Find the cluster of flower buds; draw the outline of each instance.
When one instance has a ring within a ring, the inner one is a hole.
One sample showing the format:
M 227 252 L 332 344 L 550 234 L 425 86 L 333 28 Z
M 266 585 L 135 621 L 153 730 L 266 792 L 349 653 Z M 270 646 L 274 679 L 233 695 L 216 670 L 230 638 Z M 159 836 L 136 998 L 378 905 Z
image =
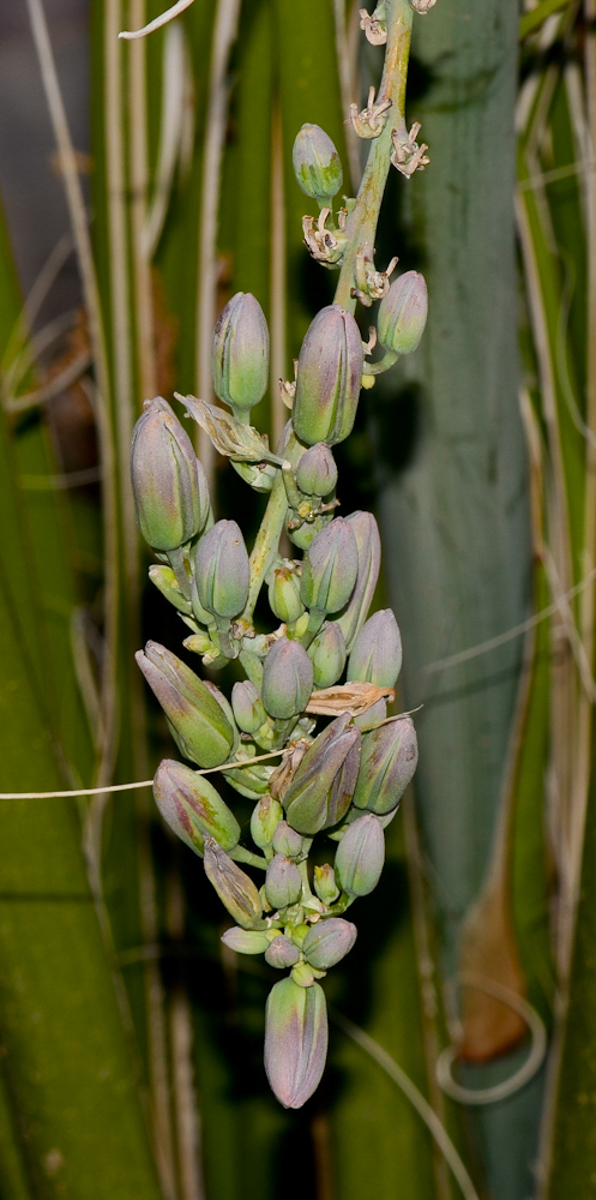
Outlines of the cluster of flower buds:
M 321 1079 L 327 1051 L 328 1029 L 323 977 L 353 949 L 357 930 L 344 914 L 354 901 L 373 892 L 384 868 L 386 830 L 418 764 L 416 733 L 409 715 L 387 716 L 402 663 L 401 635 L 390 608 L 368 616 L 380 571 L 380 540 L 375 517 L 363 511 L 336 517 L 338 473 L 332 448 L 351 434 L 362 385 L 372 386 L 374 375 L 417 347 L 426 322 L 427 298 L 424 277 L 410 270 L 389 285 L 395 259 L 384 273 L 375 271 L 371 248 L 349 247 L 352 199 L 334 217 L 332 206 L 343 180 L 339 153 L 322 128 L 304 124 L 294 143 L 293 162 L 300 189 L 320 207 L 319 217 L 304 217 L 305 240 L 313 256 L 328 266 L 352 262 L 352 298 L 368 306 L 379 301 L 376 329 L 365 346 L 355 316 L 338 302 L 323 308 L 309 325 L 298 359 L 295 384 L 281 385 L 292 414 L 275 452 L 251 422 L 251 412 L 264 396 L 269 381 L 269 332 L 257 298 L 238 292 L 223 309 L 211 341 L 213 388 L 224 408 L 193 397 L 177 397 L 251 488 L 272 494 L 250 555 L 236 520 L 214 520 L 206 476 L 183 425 L 165 399 L 148 401 L 132 435 L 131 474 L 138 524 L 157 559 L 149 576 L 189 629 L 183 645 L 214 669 L 234 661 L 238 677 L 229 698 L 166 648 L 152 641 L 137 656 L 138 664 L 162 708 L 184 762 L 164 759 L 154 776 L 154 796 L 161 815 L 178 837 L 203 860 L 205 873 L 234 923 L 221 940 L 239 955 L 262 955 L 270 968 L 288 973 L 271 987 L 265 1015 L 265 1068 L 273 1091 L 284 1106 L 297 1109 L 311 1096 Z M 389 141 L 383 130 L 393 118 L 393 102 L 371 91 L 367 108 L 351 115 L 361 137 Z M 394 162 L 406 174 L 425 165 L 424 148 L 402 128 L 399 136 L 392 130 Z M 220 780 L 251 800 L 250 840 L 246 839 L 230 804 L 220 793 Z M 361 9 L 361 23 L 370 41 L 380 45 L 388 38 L 383 0 L 371 15 Z M 263 586 L 274 618 L 269 633 L 254 627 L 254 610 Z M 282 558 L 280 542 L 284 529 L 301 555 Z M 435 0 L 410 0 L 423 13 Z M 377 341 L 384 357 L 368 362 Z

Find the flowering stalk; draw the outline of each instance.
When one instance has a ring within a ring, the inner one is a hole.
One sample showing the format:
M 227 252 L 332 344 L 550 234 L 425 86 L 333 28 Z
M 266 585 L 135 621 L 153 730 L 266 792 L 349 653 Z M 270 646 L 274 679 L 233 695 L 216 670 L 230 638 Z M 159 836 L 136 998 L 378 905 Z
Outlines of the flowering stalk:
M 394 816 L 417 763 L 416 735 L 410 718 L 386 718 L 403 657 L 400 634 L 390 609 L 366 619 L 380 569 L 380 541 L 374 516 L 362 512 L 336 519 L 337 470 L 331 447 L 350 435 L 362 386 L 418 344 L 426 318 L 426 284 L 415 271 L 388 282 L 396 259 L 381 273 L 374 265 L 374 241 L 383 192 L 391 163 L 407 178 L 428 162 L 415 125 L 407 132 L 404 106 L 412 11 L 427 12 L 432 0 L 381 0 L 371 17 L 362 10 L 362 27 L 370 41 L 388 45 L 380 88 L 360 114 L 352 104 L 351 118 L 358 135 L 372 143 L 359 194 L 334 216 L 330 206 L 342 183 L 341 163 L 333 143 L 318 126 L 307 125 L 297 134 L 293 159 L 298 184 L 321 212 L 303 218 L 305 242 L 314 259 L 340 272 L 334 303 L 316 315 L 303 341 L 295 383 L 281 384 L 293 411 L 275 453 L 251 423 L 251 409 L 263 396 L 269 369 L 269 333 L 256 298 L 239 292 L 225 307 L 214 330 L 212 346 L 213 388 L 227 409 L 190 397 L 177 397 L 249 486 L 270 498 L 250 555 L 235 520 L 213 521 L 205 475 L 180 422 L 165 399 L 149 401 L 133 437 L 132 478 L 139 524 L 161 563 L 150 568 L 150 577 L 190 630 L 184 644 L 214 670 L 237 658 L 247 678 L 234 684 L 230 702 L 211 681 L 202 681 L 176 656 L 152 641 L 136 658 L 165 712 L 175 741 L 189 766 L 166 760 L 157 772 L 153 791 L 162 816 L 204 863 L 206 874 L 236 924 L 223 938 L 239 954 L 263 954 L 270 967 L 290 973 L 271 990 L 266 1009 L 265 1067 L 274 1093 L 285 1107 L 300 1107 L 318 1086 L 324 1067 L 328 1039 L 325 995 L 319 980 L 353 948 L 357 928 L 342 915 L 354 900 L 375 890 L 384 863 L 384 829 Z M 257 852 L 242 844 L 240 825 L 212 782 L 205 781 L 195 767 L 220 769 L 230 786 L 255 803 L 249 829 Z M 354 315 L 358 301 L 367 308 L 379 299 L 378 334 L 385 354 L 377 363 L 366 363 L 377 338 L 364 345 Z M 254 627 L 255 606 L 265 584 L 274 620 L 269 633 Z M 314 839 L 325 840 L 332 862 L 311 868 Z M 302 557 L 282 558 L 280 544 L 284 531 Z M 281 752 L 281 763 L 273 766 L 268 753 Z M 264 872 L 256 880 L 242 868 Z

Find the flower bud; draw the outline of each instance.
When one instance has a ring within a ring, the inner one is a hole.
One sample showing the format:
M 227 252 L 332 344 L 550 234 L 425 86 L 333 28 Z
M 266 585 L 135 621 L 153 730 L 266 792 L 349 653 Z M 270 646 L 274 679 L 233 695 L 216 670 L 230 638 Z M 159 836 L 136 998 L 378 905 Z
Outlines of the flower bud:
M 338 619 L 338 623 L 341 627 L 348 652 L 350 652 L 357 635 L 365 621 L 371 604 L 378 579 L 381 557 L 380 537 L 377 522 L 372 514 L 361 511 L 356 511 L 346 518 L 354 536 L 356 544 L 358 565 L 356 583 L 347 607 Z
M 160 397 L 145 403 L 144 412 L 136 423 L 132 436 L 130 467 L 137 522 L 142 535 L 152 548 L 162 552 L 173 551 L 197 535 L 205 525 L 210 509 L 208 486 L 205 473 L 194 452 L 190 439 L 167 402 Z
M 267 899 L 274 909 L 282 909 L 294 903 L 299 899 L 302 889 L 302 881 L 299 869 L 294 862 L 280 854 L 276 854 L 267 866 L 265 888 Z
M 318 983 L 303 989 L 290 978 L 285 978 L 275 984 L 267 999 L 265 1035 L 265 1069 L 270 1086 L 283 1107 L 298 1109 L 307 1101 L 317 1088 L 323 1073 L 327 1054 L 328 1026 L 324 991 Z
M 315 686 L 320 689 L 324 689 L 333 685 L 341 677 L 346 661 L 346 650 L 344 638 L 340 625 L 336 622 L 329 622 L 324 625 L 311 644 L 308 652 L 313 662 L 314 680 Z
M 271 941 L 265 953 L 265 958 L 269 965 L 278 969 L 291 968 L 300 960 L 300 951 L 293 941 L 287 936 L 282 934 Z
M 361 765 L 353 801 L 358 808 L 365 808 L 380 816 L 395 810 L 415 772 L 418 759 L 417 738 L 412 720 L 407 717 L 386 724 L 363 735 Z
M 296 178 L 301 190 L 309 197 L 315 199 L 322 206 L 326 204 L 335 196 L 342 186 L 343 178 L 341 162 L 333 141 L 318 125 L 304 124 L 295 138 L 292 155 L 293 165 Z
M 372 892 L 377 885 L 383 868 L 385 851 L 383 830 L 379 818 L 370 812 L 351 823 L 343 835 L 336 854 L 335 867 L 338 878 L 343 890 L 353 897 L 363 896 Z
M 265 659 L 263 675 L 262 698 L 265 709 L 273 718 L 288 719 L 305 710 L 313 688 L 313 669 L 311 661 L 307 653 L 299 643 L 282 637 L 272 645 Z
M 322 902 L 328 905 L 333 904 L 338 897 L 340 892 L 336 882 L 335 873 L 332 866 L 327 863 L 320 866 L 314 866 L 314 889 L 317 896 Z
M 334 966 L 349 953 L 355 942 L 357 935 L 356 926 L 347 920 L 340 918 L 328 918 L 320 921 L 310 929 L 302 945 L 302 950 L 307 962 L 317 970 L 326 970 Z
M 261 400 L 268 386 L 269 366 L 269 332 L 261 306 L 252 294 L 239 292 L 226 305 L 217 321 L 212 338 L 212 371 L 214 390 L 219 398 L 236 409 L 249 410 Z
M 270 846 L 277 826 L 283 818 L 283 810 L 280 802 L 267 793 L 259 799 L 251 816 L 250 827 L 252 840 L 261 850 Z
M 241 767 L 223 771 L 226 781 L 240 794 L 252 800 L 269 792 L 269 783 L 273 768 L 267 763 L 256 763 L 252 766 L 249 755 L 241 760 L 247 765 Z M 245 742 L 242 747 L 244 752 L 249 749 Z
M 245 733 L 252 734 L 258 731 L 266 720 L 266 714 L 256 687 L 248 679 L 234 684 L 231 695 L 232 707 L 237 726 Z
M 333 454 L 329 446 L 324 442 L 319 442 L 308 449 L 302 456 L 296 469 L 296 481 L 299 488 L 304 494 L 324 497 L 330 494 L 336 486 L 338 474 Z
M 325 612 L 335 613 L 346 605 L 354 589 L 358 570 L 358 555 L 355 537 L 349 524 L 344 518 L 336 518 L 318 534 L 306 553 L 301 580 L 301 599 L 307 608 Z
M 292 417 L 296 434 L 301 441 L 310 446 L 322 442 L 332 445 L 345 439 L 353 428 L 359 398 L 364 361 L 362 342 L 359 329 L 354 317 L 339 305 L 331 305 L 322 309 L 313 320 L 303 342 L 299 358 L 295 399 L 292 412 Z
M 333 826 L 341 820 L 349 807 L 358 776 L 361 736 L 360 732 L 351 722 L 350 714 L 344 714 L 333 721 L 317 737 L 304 755 L 284 796 L 284 803 L 289 824 L 300 833 L 311 836 L 323 829 Z
M 153 783 L 153 792 L 157 806 L 166 822 L 186 845 L 202 856 L 204 849 L 204 837 L 207 833 L 226 851 L 234 850 L 240 839 L 240 826 L 233 814 L 207 779 L 198 775 L 186 765 L 173 760 L 163 760 L 157 770 Z
M 204 855 L 204 868 L 207 876 L 222 902 L 235 921 L 244 929 L 258 929 L 263 927 L 261 901 L 256 886 L 247 874 L 240 869 L 212 838 L 205 836 Z
M 143 651 L 136 652 L 135 659 L 167 716 L 182 753 L 203 768 L 218 766 L 227 760 L 234 741 L 234 731 L 220 705 L 201 679 L 185 664 L 164 647 L 150 640 Z
M 365 622 L 354 643 L 348 663 L 347 680 L 369 682 L 381 687 L 393 687 L 398 677 L 402 661 L 402 646 L 400 632 L 394 615 L 391 609 L 385 609 L 376 613 Z
M 326 512 L 316 517 L 313 521 L 304 520 L 303 523 L 296 528 L 291 528 L 288 522 L 286 529 L 291 542 L 303 551 L 308 549 L 320 531 L 328 525 L 332 519 L 332 512 Z
M 426 324 L 428 305 L 427 287 L 424 277 L 416 271 L 409 271 L 398 278 L 392 285 L 388 293 L 381 302 L 378 314 L 378 339 L 383 346 L 401 355 L 412 352 L 417 348 Z
M 294 830 L 286 821 L 282 820 L 278 825 L 275 831 L 272 841 L 273 848 L 276 854 L 283 855 L 288 858 L 297 858 L 303 853 L 304 847 L 304 840 L 301 835 Z
M 238 953 L 250 955 L 265 953 L 270 945 L 270 940 L 266 933 L 261 931 L 246 930 L 238 927 L 232 927 L 224 932 L 221 938 L 224 945 Z
M 200 602 L 206 610 L 222 618 L 233 618 L 242 611 L 248 598 L 250 578 L 249 558 L 240 528 L 234 520 L 220 520 L 200 539 L 195 552 L 194 567 Z
M 300 597 L 300 582 L 295 570 L 291 565 L 286 565 L 273 571 L 268 594 L 270 608 L 278 620 L 288 623 L 296 622 L 305 610 Z

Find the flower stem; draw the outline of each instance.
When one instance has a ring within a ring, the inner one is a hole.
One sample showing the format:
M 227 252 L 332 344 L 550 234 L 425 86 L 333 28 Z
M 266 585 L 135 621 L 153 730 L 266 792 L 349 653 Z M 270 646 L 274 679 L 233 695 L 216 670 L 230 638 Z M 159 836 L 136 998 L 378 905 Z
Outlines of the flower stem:
M 405 125 L 405 98 L 413 13 L 409 0 L 386 0 L 387 45 L 383 74 L 377 100 L 390 99 L 392 105 L 387 123 L 381 135 L 373 141 L 355 205 L 348 219 L 345 232 L 348 238 L 348 242 L 335 295 L 334 302 L 353 312 L 356 306 L 356 298 L 351 294 L 355 283 L 356 258 L 361 254 L 373 261 L 374 243 L 381 204 L 389 171 L 392 148 L 392 131 Z
M 275 481 L 265 513 L 250 556 L 250 584 L 248 601 L 242 616 L 251 622 L 261 587 L 278 551 L 281 536 L 288 509 L 288 499 L 282 470 L 280 470 Z M 292 433 L 284 452 L 286 460 L 293 461 L 298 450 L 302 449 Z

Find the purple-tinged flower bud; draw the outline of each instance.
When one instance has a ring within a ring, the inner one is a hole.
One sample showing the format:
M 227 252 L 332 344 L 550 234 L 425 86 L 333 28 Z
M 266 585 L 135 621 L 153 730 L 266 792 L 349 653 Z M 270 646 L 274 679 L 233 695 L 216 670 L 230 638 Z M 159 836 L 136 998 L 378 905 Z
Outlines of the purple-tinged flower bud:
M 317 1089 L 325 1067 L 328 1043 L 328 1027 L 325 996 L 322 987 L 316 983 L 307 988 L 300 987 L 289 977 L 275 984 L 266 1002 L 265 1069 L 270 1086 L 280 1103 L 287 1108 L 299 1109 Z
M 292 414 L 295 431 L 299 439 L 307 445 L 323 442 L 332 445 L 347 438 L 353 428 L 360 392 L 364 361 L 361 335 L 354 317 L 339 305 L 331 305 L 322 309 L 311 323 L 302 345 L 299 358 L 295 399 Z
M 282 622 L 291 623 L 297 621 L 304 611 L 304 606 L 300 598 L 300 581 L 293 566 L 288 564 L 274 570 L 270 581 L 268 594 L 269 604 L 274 615 Z
M 308 651 L 313 663 L 314 677 L 315 686 L 320 689 L 328 688 L 338 681 L 343 671 L 346 661 L 346 650 L 344 638 L 340 625 L 336 622 L 329 622 L 324 625 L 311 644 Z
M 276 854 L 282 855 L 288 858 L 297 858 L 301 856 L 304 850 L 304 838 L 290 826 L 286 821 L 282 820 L 278 825 L 275 831 L 272 841 L 273 848 Z
M 281 719 L 288 719 L 304 711 L 311 694 L 314 680 L 312 663 L 306 651 L 298 642 L 283 638 L 273 643 L 265 659 L 263 675 L 262 696 L 264 707 L 271 717 Z
M 189 541 L 205 526 L 210 510 L 209 490 L 204 469 L 196 457 L 190 439 L 167 402 L 160 397 L 145 403 L 144 412 L 136 423 L 132 436 L 130 467 L 137 522 L 142 535 L 153 549 L 163 552 L 172 551 Z
M 428 301 L 427 286 L 424 277 L 416 271 L 409 271 L 398 278 L 392 285 L 388 293 L 381 302 L 378 314 L 378 339 L 383 346 L 400 355 L 404 355 L 415 350 L 420 342 L 427 321 Z
M 381 687 L 393 687 L 398 677 L 402 662 L 402 646 L 400 633 L 393 611 L 388 608 L 377 612 L 365 622 L 354 643 L 348 662 L 347 681 L 369 682 Z
M 149 568 L 148 574 L 151 581 L 168 601 L 179 611 L 188 615 L 192 612 L 191 604 L 182 593 L 177 582 L 175 574 L 171 567 L 159 564 L 152 564 Z
M 310 836 L 339 822 L 349 807 L 356 783 L 359 768 L 361 735 L 359 730 L 352 724 L 350 714 L 345 714 L 331 722 L 306 751 L 284 796 L 284 803 L 289 824 L 301 833 Z
M 358 565 L 356 583 L 347 608 L 337 619 L 344 635 L 347 651 L 350 652 L 359 631 L 367 617 L 379 576 L 381 553 L 380 537 L 377 522 L 371 513 L 356 511 L 346 518 L 356 541 Z
M 269 366 L 269 332 L 261 306 L 252 294 L 239 292 L 225 306 L 215 326 L 212 341 L 212 372 L 214 389 L 218 397 L 233 408 L 248 411 L 261 400 L 268 386 Z
M 244 732 L 251 734 L 257 732 L 266 721 L 266 714 L 256 687 L 248 679 L 234 684 L 231 697 L 233 713 L 238 727 Z
M 274 909 L 281 909 L 293 904 L 299 899 L 302 889 L 302 881 L 299 869 L 294 862 L 280 854 L 276 854 L 267 866 L 265 888 L 267 899 Z
M 418 759 L 417 738 L 412 720 L 407 717 L 393 721 L 363 735 L 361 765 L 353 800 L 357 807 L 382 815 L 395 810 L 415 772 Z
M 240 839 L 240 826 L 233 814 L 207 779 L 198 775 L 183 763 L 165 759 L 158 767 L 153 784 L 154 798 L 163 818 L 186 845 L 202 857 L 204 850 L 204 837 L 207 833 L 226 851 L 233 851 Z
M 251 816 L 250 827 L 252 840 L 258 848 L 263 849 L 271 845 L 275 831 L 279 823 L 283 818 L 283 810 L 280 802 L 267 793 L 259 799 Z
M 339 844 L 335 861 L 336 874 L 343 890 L 353 897 L 364 896 L 373 891 L 379 881 L 384 863 L 385 850 L 383 829 L 377 816 L 372 813 L 367 813 L 349 825 Z
M 258 891 L 254 883 L 218 845 L 213 838 L 205 836 L 204 855 L 204 868 L 207 876 L 222 902 L 236 923 L 245 929 L 263 929 L 262 906 Z
M 300 951 L 294 942 L 288 937 L 282 934 L 271 941 L 265 953 L 265 958 L 269 965 L 278 969 L 291 968 L 300 960 Z
M 305 556 L 301 581 L 301 598 L 307 608 L 325 612 L 335 613 L 347 604 L 354 589 L 358 571 L 358 552 L 353 532 L 348 521 L 338 517 L 319 533 L 309 548 Z
M 333 454 L 329 446 L 323 441 L 310 447 L 302 456 L 296 469 L 296 481 L 299 488 L 304 494 L 325 497 L 333 491 L 337 483 L 338 473 Z
M 194 567 L 200 602 L 206 610 L 222 618 L 233 618 L 242 611 L 248 598 L 250 579 L 249 558 L 240 528 L 235 521 L 220 520 L 200 539 L 195 552 Z
M 227 760 L 234 741 L 234 731 L 220 705 L 201 679 L 184 663 L 164 647 L 150 640 L 143 651 L 136 652 L 135 658 L 141 670 L 165 712 L 182 753 L 203 768 L 218 766 Z
M 317 896 L 322 902 L 328 905 L 332 905 L 341 893 L 337 885 L 334 869 L 330 864 L 326 863 L 321 866 L 314 866 L 314 889 Z
M 310 929 L 302 945 L 302 949 L 307 962 L 317 970 L 326 970 L 332 967 L 345 957 L 353 947 L 357 936 L 356 926 L 347 920 L 340 918 L 328 918 L 320 921 Z
M 295 138 L 292 155 L 293 165 L 296 178 L 301 190 L 309 197 L 317 200 L 320 205 L 325 205 L 335 196 L 342 186 L 343 178 L 341 162 L 333 140 L 316 124 L 304 124 Z
M 270 945 L 270 940 L 266 933 L 261 931 L 247 930 L 237 927 L 232 927 L 224 932 L 221 938 L 223 944 L 237 953 L 249 955 L 265 953 Z

